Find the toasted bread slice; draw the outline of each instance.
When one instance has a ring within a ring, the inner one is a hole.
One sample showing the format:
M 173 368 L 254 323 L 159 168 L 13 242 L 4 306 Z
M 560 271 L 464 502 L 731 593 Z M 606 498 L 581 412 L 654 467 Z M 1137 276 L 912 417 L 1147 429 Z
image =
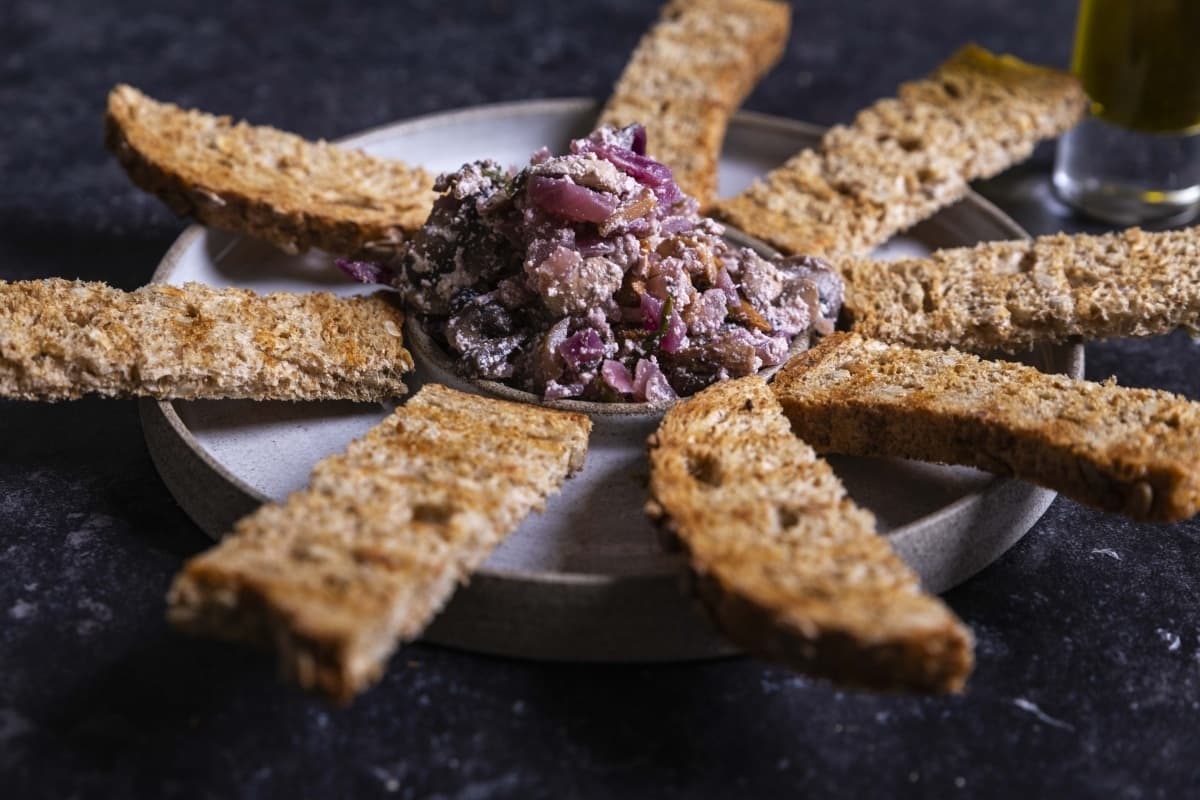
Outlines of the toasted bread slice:
M 168 620 L 186 631 L 275 647 L 284 677 L 344 702 L 379 677 L 388 657 L 399 643 L 417 637 L 454 592 L 531 510 L 539 510 L 570 472 L 582 468 L 590 425 L 588 417 L 467 395 L 438 385 L 426 385 L 401 408 L 341 454 L 324 459 L 315 467 L 308 487 L 243 519 L 217 547 L 188 561 L 169 592 Z
M 657 23 L 642 37 L 602 113 L 599 123 L 620 126 L 641 122 L 647 129 L 648 154 L 672 168 L 678 185 L 705 207 L 716 197 L 718 160 L 729 120 L 763 75 L 778 61 L 786 45 L 790 24 L 790 6 L 773 0 L 673 0 L 664 7 Z
M 1167 521 L 1186 519 L 1200 511 L 1200 405 L 1167 392 L 1074 380 L 1016 363 L 984 360 L 961 352 L 917 350 L 865 339 L 855 334 L 836 334 L 788 363 L 772 385 L 796 433 L 821 452 L 896 457 L 968 465 L 1042 484 L 1084 503 L 1144 520 Z
M 106 143 L 136 185 L 160 198 L 178 215 L 193 217 L 210 226 L 261 238 L 292 254 L 316 247 L 337 255 L 383 257 L 392 252 L 400 241 L 424 223 L 434 200 L 433 176 L 424 170 L 320 141 L 312 143 L 292 134 L 155 101 L 132 87 L 118 84 L 109 94 L 106 121 Z
M 659 430 L 650 440 L 651 498 L 646 512 L 687 551 L 693 590 L 725 634 L 749 650 L 843 684 L 879 689 L 955 691 L 961 688 L 972 667 L 972 635 L 941 601 L 921 591 L 918 578 L 875 531 L 873 515 L 855 506 L 828 465 L 792 433 L 776 399 L 762 379 L 752 377 L 714 385 L 668 411 Z
M 928 78 L 900 86 L 899 97 L 881 100 L 858 114 L 851 126 L 836 126 L 826 133 L 817 151 L 803 151 L 735 197 L 718 203 L 714 210 L 720 218 L 788 253 L 864 255 L 893 236 L 964 196 L 969 180 L 991 176 L 1028 157 L 1037 141 L 1060 134 L 1080 120 L 1088 101 L 1077 81 L 1066 73 L 1027 64 L 1009 56 L 997 56 L 972 44 L 959 51 Z
M 414 367 L 402 340 L 403 315 L 390 292 L 343 300 L 329 293 L 259 295 L 243 289 L 218 289 L 194 283 L 181 287 L 157 284 L 128 293 L 100 283 L 50 279 L 0 284 L 0 397 L 28 400 L 72 400 L 87 394 L 182 399 L 244 398 L 282 400 L 350 399 L 378 401 L 405 393 L 401 375 Z
M 884 263 L 845 259 L 836 264 L 846 281 L 845 312 L 855 330 L 868 337 L 921 347 L 953 347 L 981 352 L 996 350 L 1018 353 L 1036 344 L 1062 342 L 1078 337 L 1097 339 L 1118 336 L 1146 336 L 1166 333 L 1180 326 L 1200 330 L 1200 227 L 1152 234 L 1135 229 L 1100 236 L 1059 234 L 1030 241 L 1006 241 L 938 251 L 928 257 Z

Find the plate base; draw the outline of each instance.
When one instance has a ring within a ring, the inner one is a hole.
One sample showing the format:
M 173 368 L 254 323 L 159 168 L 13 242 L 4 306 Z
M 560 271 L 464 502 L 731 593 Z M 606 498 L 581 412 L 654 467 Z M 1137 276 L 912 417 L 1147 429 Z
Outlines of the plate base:
M 426 633 L 428 640 L 469 650 L 542 659 L 597 661 L 655 661 L 714 657 L 734 652 L 678 590 L 682 559 L 660 551 L 656 534 L 640 510 L 646 496 L 645 431 L 608 436 L 597 425 L 586 468 L 549 501 L 544 514 L 531 516 L 456 595 Z M 279 500 L 304 485 L 314 462 L 341 449 L 389 413 L 385 406 L 346 403 L 142 402 L 140 406 L 148 448 L 167 486 L 193 521 L 215 537 L 266 500 Z M 1050 491 L 966 469 L 884 460 L 832 459 L 854 500 L 873 511 L 896 548 L 933 591 L 942 591 L 973 575 L 1011 547 L 1038 519 L 1055 496 Z M 442 114 L 382 128 L 348 140 L 347 144 L 438 170 L 484 156 L 520 164 L 539 146 L 564 147 L 571 137 L 587 133 L 598 108 L 590 99 L 516 103 Z M 154 280 L 175 283 L 191 281 L 265 291 L 329 290 L 348 295 L 368 289 L 348 283 L 323 253 L 287 257 L 260 243 L 194 227 L 184 234 L 163 260 Z M 742 112 L 732 121 L 721 163 L 721 195 L 730 196 L 798 150 L 818 142 L 822 130 L 807 124 Z M 1015 223 L 977 195 L 972 194 L 881 249 L 881 258 L 1025 235 Z M 1041 369 L 1082 376 L 1082 347 L 1039 350 L 1027 359 Z M 419 371 L 408 384 L 414 390 L 431 376 Z

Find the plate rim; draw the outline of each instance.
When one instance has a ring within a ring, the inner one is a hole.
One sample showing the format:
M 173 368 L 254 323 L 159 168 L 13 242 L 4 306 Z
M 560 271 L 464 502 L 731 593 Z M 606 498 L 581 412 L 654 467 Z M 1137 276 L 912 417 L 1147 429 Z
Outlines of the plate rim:
M 416 131 L 468 119 L 522 116 L 543 113 L 580 113 L 599 107 L 600 102 L 587 96 L 507 101 L 432 112 L 368 128 L 334 140 L 339 145 L 365 147 L 403 132 Z M 229 486 L 259 504 L 274 502 L 213 458 L 184 423 L 171 401 L 146 400 L 142 405 L 143 415 L 155 411 L 190 452 Z M 584 587 L 608 587 L 625 582 L 660 578 L 678 571 L 676 566 L 662 572 L 633 575 L 609 575 L 579 572 L 538 572 L 515 569 L 493 569 L 482 567 L 474 572 L 476 577 L 498 580 L 517 580 L 542 584 L 566 584 Z M 979 503 L 987 495 L 1010 483 L 1021 483 L 1011 478 L 995 475 L 991 481 L 927 515 L 887 532 L 887 539 L 899 550 L 909 538 L 919 538 L 924 528 L 945 517 L 961 513 L 964 507 Z M 808 122 L 761 112 L 738 110 L 731 121 L 750 127 L 820 137 L 828 128 Z M 187 226 L 163 256 L 150 278 L 150 283 L 166 283 L 175 271 L 183 256 L 209 228 L 194 223 Z M 967 203 L 1015 238 L 1028 239 L 1032 237 L 1011 216 L 969 187 L 960 202 Z M 1035 519 L 1039 518 L 1057 495 L 1053 490 L 1027 484 L 1041 510 Z M 1068 370 L 1082 372 L 1083 347 L 1074 343 L 1068 361 Z M 992 563 L 993 557 L 978 568 Z M 1027 531 L 1012 541 L 1019 541 Z

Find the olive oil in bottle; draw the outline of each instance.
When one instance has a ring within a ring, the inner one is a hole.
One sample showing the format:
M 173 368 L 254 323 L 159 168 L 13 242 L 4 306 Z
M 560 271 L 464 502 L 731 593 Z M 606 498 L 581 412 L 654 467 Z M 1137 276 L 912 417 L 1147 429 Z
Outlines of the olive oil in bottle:
M 1060 140 L 1053 183 L 1062 198 L 1091 215 L 1123 225 L 1158 220 L 1182 221 L 1200 209 L 1200 47 L 1200 0 L 1080 0 L 1072 67 L 1092 102 L 1089 118 Z
M 1102 120 L 1133 130 L 1154 133 L 1188 133 L 1200 130 L 1200 8 L 1198 0 L 1083 0 L 1080 6 L 1072 68 L 1092 101 L 1094 114 Z

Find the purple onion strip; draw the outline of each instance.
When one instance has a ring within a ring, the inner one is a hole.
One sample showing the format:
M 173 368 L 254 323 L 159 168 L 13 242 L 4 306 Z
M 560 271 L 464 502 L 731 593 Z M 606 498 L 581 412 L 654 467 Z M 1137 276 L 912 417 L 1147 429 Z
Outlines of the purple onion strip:
M 659 344 L 661 350 L 666 353 L 671 354 L 678 352 L 686 340 L 687 327 L 678 312 L 672 311 L 668 319 Z
M 552 178 L 534 175 L 528 180 L 528 193 L 531 201 L 548 213 L 570 221 L 600 223 L 609 218 L 618 207 L 615 198 L 576 184 L 566 178 Z
M 634 394 L 634 383 L 633 378 L 628 369 L 620 362 L 613 360 L 605 360 L 601 367 L 601 376 L 604 382 L 612 389 L 623 394 Z
M 662 312 L 664 305 L 663 301 L 647 293 L 641 295 L 640 301 L 640 305 L 644 327 L 646 331 L 657 332 L 662 324 Z
M 346 259 L 338 259 L 334 262 L 340 270 L 352 279 L 363 284 L 390 284 L 394 275 L 393 271 L 383 264 L 377 262 Z
M 594 329 L 587 328 L 572 335 L 562 342 L 557 349 L 565 364 L 569 369 L 577 373 L 601 360 L 605 353 L 604 342 Z

